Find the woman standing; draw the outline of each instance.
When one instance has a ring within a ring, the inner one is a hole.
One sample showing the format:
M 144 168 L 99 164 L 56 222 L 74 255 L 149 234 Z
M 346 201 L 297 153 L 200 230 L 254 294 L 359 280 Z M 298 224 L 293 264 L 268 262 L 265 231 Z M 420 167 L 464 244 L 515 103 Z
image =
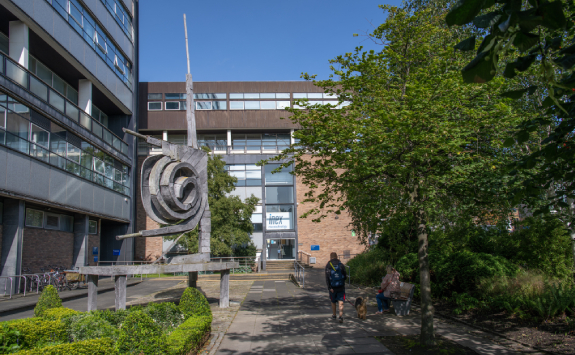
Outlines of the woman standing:
M 382 282 L 380 287 L 379 292 L 376 296 L 378 307 L 378 311 L 374 314 L 381 314 L 385 312 L 389 312 L 391 297 L 391 292 L 398 292 L 400 289 L 399 280 L 400 274 L 389 264 L 386 269 L 387 273 L 386 276 L 382 278 Z

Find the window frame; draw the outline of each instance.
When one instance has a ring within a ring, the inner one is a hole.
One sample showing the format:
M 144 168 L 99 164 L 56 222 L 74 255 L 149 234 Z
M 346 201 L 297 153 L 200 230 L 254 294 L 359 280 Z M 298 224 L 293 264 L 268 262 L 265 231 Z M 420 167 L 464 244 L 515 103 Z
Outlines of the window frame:
M 147 102 L 148 110 L 149 111 L 162 111 L 162 106 L 163 108 L 162 101 L 149 101 Z M 160 104 L 160 108 L 158 109 L 150 109 L 150 104 L 155 104 L 158 103 Z
M 88 227 L 88 234 L 91 235 L 97 235 L 98 233 L 98 221 L 94 220 L 89 220 Z M 95 232 L 91 232 L 90 229 L 92 222 L 95 224 Z
M 164 104 L 164 109 L 167 111 L 180 111 L 180 101 L 165 101 Z M 173 103 L 177 103 L 178 108 L 168 108 L 168 103 L 172 104 Z
M 245 102 L 243 101 L 230 101 L 230 108 L 228 109 L 233 110 L 244 110 L 245 108 Z M 236 103 L 241 103 L 242 108 L 233 108 L 232 105 L 234 104 L 238 104 Z
M 44 229 L 56 230 L 60 230 L 61 225 L 60 221 L 61 215 L 59 214 L 47 212 L 45 212 L 44 215 Z M 49 217 L 55 217 L 58 219 L 58 223 L 56 227 L 52 226 L 49 226 L 47 222 L 48 218 Z
M 49 151 L 50 149 L 50 132 L 47 130 L 31 122 L 30 121 L 29 141 L 36 145 L 45 149 Z M 45 146 L 33 140 L 33 127 L 35 127 L 47 133 L 48 135 L 48 141 L 47 146 Z
M 196 110 L 201 111 L 208 110 L 212 110 L 213 105 L 212 102 L 213 101 L 195 101 L 196 105 Z M 210 108 L 199 108 L 197 105 L 201 103 L 209 103 Z
M 26 208 L 25 225 L 25 227 L 38 228 L 43 228 L 44 220 L 44 211 L 39 210 L 31 208 Z M 43 226 L 30 225 L 29 222 L 28 215 L 28 211 L 32 211 L 35 213 L 41 213 L 42 215 L 41 221 L 42 225 Z
M 150 100 L 155 101 L 159 100 L 163 100 L 163 93 L 148 93 L 147 98 L 148 102 Z M 150 98 L 150 95 L 160 95 L 160 97 L 158 98 Z

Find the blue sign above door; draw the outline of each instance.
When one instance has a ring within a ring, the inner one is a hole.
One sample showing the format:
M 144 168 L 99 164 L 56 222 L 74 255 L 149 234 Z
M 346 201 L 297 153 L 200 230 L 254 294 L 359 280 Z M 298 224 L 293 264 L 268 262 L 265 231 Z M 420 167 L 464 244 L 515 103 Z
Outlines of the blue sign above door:
M 311 251 L 319 251 L 320 249 L 320 245 L 311 245 Z
M 120 254 L 120 249 L 113 249 L 113 255 L 115 256 L 119 256 Z

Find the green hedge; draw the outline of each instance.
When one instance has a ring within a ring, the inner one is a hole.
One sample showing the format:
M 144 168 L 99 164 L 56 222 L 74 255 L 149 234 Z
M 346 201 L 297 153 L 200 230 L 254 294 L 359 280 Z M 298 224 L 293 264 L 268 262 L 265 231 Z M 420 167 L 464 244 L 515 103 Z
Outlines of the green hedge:
M 212 315 L 207 316 L 190 317 L 169 335 L 167 340 L 169 353 L 174 355 L 187 354 L 199 347 L 201 340 L 211 331 Z
M 42 292 L 34 310 L 34 316 L 38 317 L 42 316 L 47 309 L 56 308 L 62 307 L 62 302 L 60 298 L 56 289 L 52 285 L 48 285 Z
M 29 349 L 49 343 L 67 342 L 68 341 L 66 329 L 65 325 L 58 320 L 47 320 L 40 318 L 28 318 L 5 322 L 8 328 L 19 332 L 18 342 L 22 349 Z M 0 332 L 4 332 L 4 326 Z
M 193 316 L 210 316 L 210 318 L 212 314 L 207 300 L 203 294 L 197 289 L 192 287 L 188 287 L 184 292 L 181 297 L 179 304 L 179 308 L 186 318 Z
M 165 334 L 162 331 L 160 326 L 149 316 L 142 311 L 138 310 L 129 314 L 121 327 L 119 338 L 115 348 L 121 353 L 138 354 L 142 353 L 146 355 L 159 354 L 157 355 L 166 354 L 167 347 Z
M 107 338 L 101 338 L 99 339 L 95 339 L 77 342 L 66 344 L 62 344 L 53 346 L 49 346 L 39 349 L 26 350 L 18 352 L 18 354 L 27 355 L 107 355 L 118 354 L 114 347 L 114 340 Z
M 68 317 L 78 315 L 82 312 L 77 311 L 64 307 L 59 307 L 57 308 L 52 308 L 48 309 L 43 312 L 43 318 L 47 320 L 61 320 Z

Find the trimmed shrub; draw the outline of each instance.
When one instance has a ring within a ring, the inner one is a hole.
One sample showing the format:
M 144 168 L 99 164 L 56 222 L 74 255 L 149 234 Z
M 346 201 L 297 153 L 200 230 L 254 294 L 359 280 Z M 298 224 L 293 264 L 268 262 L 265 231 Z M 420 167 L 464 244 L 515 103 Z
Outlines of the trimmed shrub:
M 4 354 L 9 353 L 14 353 L 21 349 L 21 347 L 19 343 L 20 333 L 18 330 L 10 328 L 8 325 L 8 322 L 1 322 L 0 339 L 0 353 Z
M 191 316 L 210 316 L 210 318 L 212 314 L 207 300 L 203 294 L 197 289 L 192 287 L 188 287 L 182 295 L 179 303 L 179 307 L 181 311 L 185 316 L 187 318 Z
M 102 338 L 100 339 L 95 339 L 65 344 L 44 347 L 40 349 L 25 350 L 18 353 L 24 355 L 107 355 L 118 354 L 114 346 L 114 340 L 106 338 Z
M 62 302 L 60 298 L 56 289 L 51 285 L 49 285 L 43 290 L 34 310 L 34 316 L 38 317 L 42 316 L 44 312 L 48 309 L 62 307 Z
M 185 318 L 184 314 L 181 311 L 174 303 L 170 302 L 165 302 L 163 303 L 151 303 L 146 306 L 143 310 L 143 312 L 149 315 L 161 328 L 164 333 L 169 334 L 173 329 L 177 327 L 184 322 Z
M 180 355 L 187 354 L 198 349 L 201 344 L 201 341 L 210 333 L 212 318 L 211 316 L 191 317 L 189 318 L 169 335 L 167 339 L 169 354 Z
M 166 336 L 162 332 L 160 327 L 155 323 L 153 319 L 142 311 L 130 312 L 122 326 L 120 332 L 119 339 L 116 344 L 116 348 L 120 353 L 138 354 L 142 353 L 147 355 L 158 354 L 165 354 L 167 350 Z
M 82 313 L 65 307 L 59 307 L 57 308 L 52 308 L 48 309 L 43 312 L 43 318 L 47 319 L 48 320 L 61 320 L 68 317 L 77 315 Z
M 27 349 L 43 345 L 49 343 L 59 343 L 68 341 L 65 325 L 61 322 L 56 320 L 47 320 L 40 318 L 25 318 L 25 319 L 3 322 L 2 331 L 2 337 L 6 336 L 5 329 L 18 332 L 17 342 L 23 349 Z
M 119 330 L 102 317 L 99 312 L 87 312 L 69 318 L 68 323 L 69 321 L 68 332 L 71 339 L 76 342 L 85 340 L 103 338 L 109 338 L 117 340 L 119 335 Z
M 130 308 L 130 311 L 122 309 L 114 311 L 108 310 L 101 310 L 93 311 L 92 313 L 96 314 L 100 317 L 105 320 L 116 328 L 120 328 L 121 325 L 125 320 L 129 313 L 134 308 Z

